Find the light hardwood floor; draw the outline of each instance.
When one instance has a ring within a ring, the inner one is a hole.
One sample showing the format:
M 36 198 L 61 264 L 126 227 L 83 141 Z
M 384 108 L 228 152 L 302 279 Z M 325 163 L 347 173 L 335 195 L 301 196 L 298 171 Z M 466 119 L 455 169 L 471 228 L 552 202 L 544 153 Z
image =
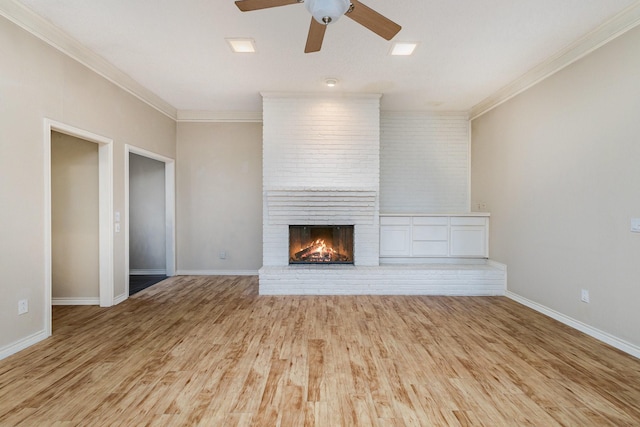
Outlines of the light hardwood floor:
M 54 306 L 54 337 L 0 362 L 0 426 L 93 426 L 110 425 L 213 426 L 242 425 L 275 426 L 343 426 L 534 425 L 539 426 L 640 425 L 640 361 L 503 297 L 401 297 L 397 296 L 259 297 L 256 277 L 173 277 L 112 308 Z

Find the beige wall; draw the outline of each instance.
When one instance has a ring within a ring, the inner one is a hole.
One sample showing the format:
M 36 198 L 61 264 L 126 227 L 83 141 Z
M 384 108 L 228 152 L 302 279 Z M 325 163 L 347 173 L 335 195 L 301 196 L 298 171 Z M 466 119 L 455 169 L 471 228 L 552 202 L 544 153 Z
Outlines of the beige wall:
M 640 233 L 630 233 L 630 217 L 640 217 L 640 57 L 640 28 L 636 28 L 506 103 L 472 122 L 472 205 L 483 201 L 491 213 L 491 258 L 508 265 L 510 291 L 636 345 L 640 345 L 640 309 Z M 591 302 L 587 304 L 580 301 L 580 289 L 589 289 Z
M 262 265 L 262 123 L 179 123 L 177 133 L 178 160 L 177 165 L 177 267 L 179 272 L 208 271 L 257 271 Z M 228 252 L 226 259 L 219 259 L 220 250 Z
M 0 181 L 0 273 L 0 326 L 0 350 L 44 330 L 44 290 L 45 282 L 44 261 L 45 245 L 44 226 L 45 210 L 44 144 L 43 119 L 47 118 L 113 139 L 114 211 L 124 212 L 124 144 L 130 144 L 175 159 L 175 122 L 60 52 L 47 45 L 5 19 L 0 17 Z M 115 296 L 123 294 L 125 285 L 124 258 L 124 232 L 114 235 L 114 265 Z M 18 299 L 29 298 L 29 313 L 17 316 Z
M 52 298 L 91 298 L 97 301 L 99 297 L 99 237 L 98 206 L 98 144 L 52 131 L 51 144 L 51 203 L 52 257 Z
M 130 153 L 129 166 L 129 219 L 130 223 L 129 236 L 130 271 L 139 270 L 166 270 L 166 245 L 165 226 L 166 222 L 165 207 L 165 163 L 156 160 Z

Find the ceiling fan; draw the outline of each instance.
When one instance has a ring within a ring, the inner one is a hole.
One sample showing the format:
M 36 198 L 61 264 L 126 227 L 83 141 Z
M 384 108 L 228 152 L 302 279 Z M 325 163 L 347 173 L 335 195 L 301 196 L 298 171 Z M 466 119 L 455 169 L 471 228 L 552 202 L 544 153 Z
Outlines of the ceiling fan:
M 305 3 L 305 6 L 312 16 L 305 49 L 305 53 L 320 51 L 327 25 L 336 21 L 343 15 L 352 19 L 387 40 L 391 40 L 400 30 L 401 26 L 390 20 L 357 0 L 238 0 L 234 3 L 243 12 L 301 3 Z

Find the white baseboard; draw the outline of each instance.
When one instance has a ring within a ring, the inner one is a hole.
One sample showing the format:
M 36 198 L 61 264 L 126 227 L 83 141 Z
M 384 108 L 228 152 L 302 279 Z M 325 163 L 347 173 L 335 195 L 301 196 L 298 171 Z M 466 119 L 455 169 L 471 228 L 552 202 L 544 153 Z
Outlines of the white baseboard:
M 177 270 L 175 275 L 182 276 L 186 275 L 217 276 L 258 276 L 258 270 Z
M 114 300 L 113 304 L 116 305 L 117 305 L 123 302 L 128 299 L 128 295 L 127 295 L 124 293 L 115 297 Z
M 166 269 L 130 269 L 129 274 L 132 275 L 166 275 Z
M 547 307 L 535 302 L 509 291 L 504 294 L 509 298 L 534 310 L 539 312 L 560 322 L 614 347 L 637 358 L 640 358 L 640 347 L 579 321 Z
M 4 359 L 41 341 L 49 337 L 44 330 L 42 330 L 24 338 L 17 341 L 4 347 L 0 348 L 0 360 Z
M 69 297 L 67 298 L 52 298 L 52 305 L 100 305 L 100 298 L 74 297 Z

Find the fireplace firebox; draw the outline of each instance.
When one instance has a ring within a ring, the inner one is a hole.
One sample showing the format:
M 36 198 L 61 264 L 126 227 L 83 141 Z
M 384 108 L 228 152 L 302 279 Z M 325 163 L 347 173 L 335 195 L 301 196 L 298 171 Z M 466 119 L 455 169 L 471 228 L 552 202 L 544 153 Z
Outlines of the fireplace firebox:
M 289 225 L 289 264 L 353 264 L 354 242 L 354 225 Z

